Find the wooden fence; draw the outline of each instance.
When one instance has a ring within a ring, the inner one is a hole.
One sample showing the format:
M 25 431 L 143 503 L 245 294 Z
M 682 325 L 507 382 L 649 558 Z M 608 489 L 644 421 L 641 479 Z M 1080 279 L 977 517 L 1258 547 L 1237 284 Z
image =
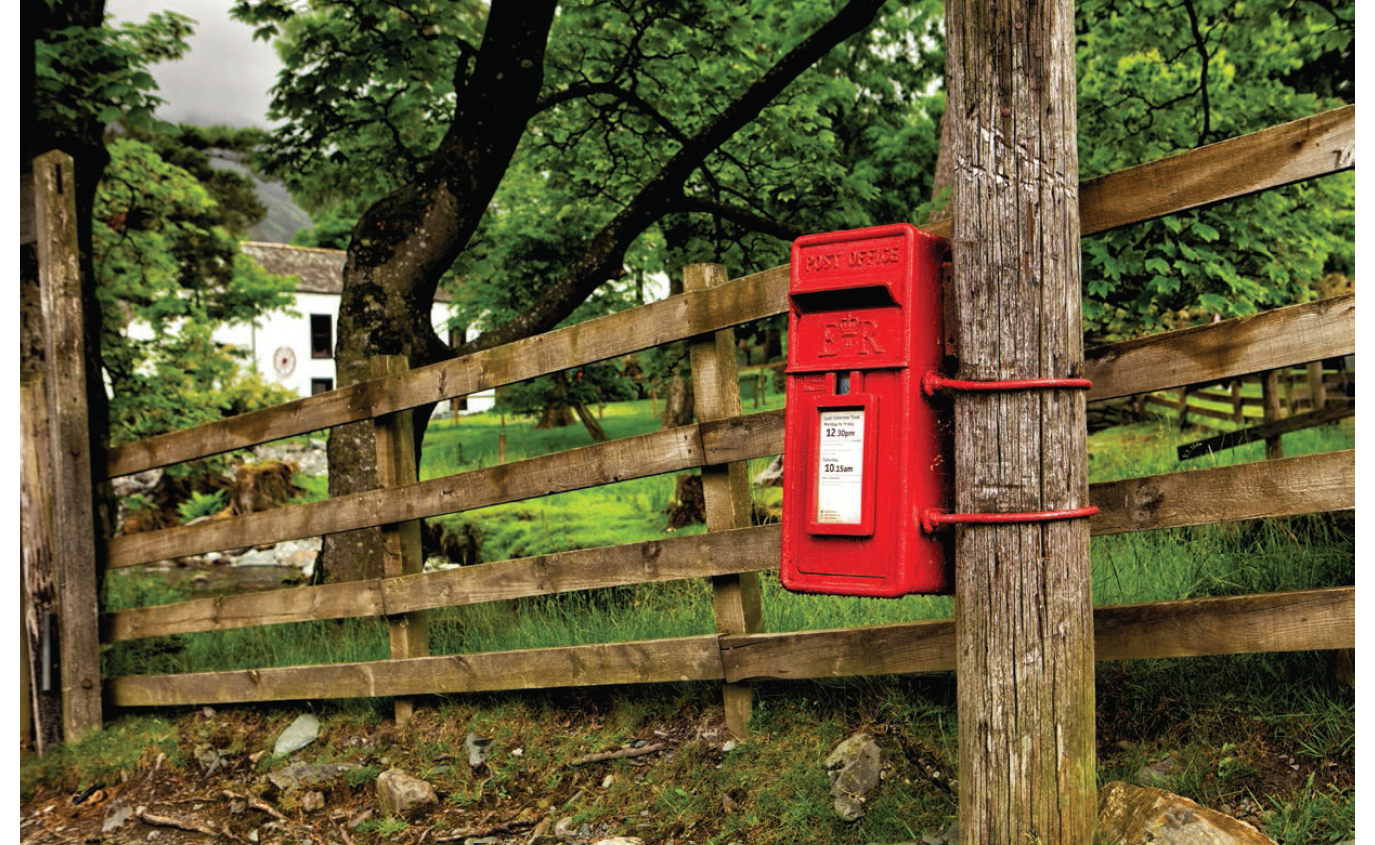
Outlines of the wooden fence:
M 1316 361 L 1297 367 L 1279 369 L 1232 379 L 1224 383 L 1199 386 L 1187 385 L 1176 390 L 1144 395 L 1138 398 L 1144 412 L 1176 420 L 1180 428 L 1195 426 L 1230 432 L 1241 426 L 1258 422 L 1270 422 L 1339 406 L 1354 413 L 1356 379 L 1354 370 L 1347 368 L 1346 358 L 1328 362 Z
M 398 526 L 394 562 L 383 579 L 206 599 L 107 614 L 101 622 L 104 642 L 319 619 L 386 616 L 397 626 L 429 609 L 597 588 L 697 578 L 714 580 L 718 631 L 690 637 L 459 655 L 425 655 L 423 640 L 401 630 L 392 640 L 393 659 L 372 662 L 104 679 L 108 703 L 128 707 L 443 693 L 693 680 L 724 682 L 731 730 L 744 730 L 750 681 L 954 670 L 953 620 L 793 633 L 760 632 L 757 577 L 779 565 L 779 528 L 749 526 L 743 462 L 783 451 L 783 411 L 741 414 L 731 327 L 785 311 L 788 267 L 726 281 L 720 267 L 692 267 L 680 296 L 445 363 L 386 376 L 321 395 L 110 450 L 107 472 L 113 478 L 350 422 L 377 420 L 384 431 L 404 430 L 398 416 L 420 406 L 681 340 L 691 341 L 699 423 L 436 479 L 416 482 L 405 465 L 384 474 L 383 489 L 190 526 L 114 537 L 107 550 L 111 569 L 370 526 Z M 703 535 L 560 553 L 429 573 L 411 572 L 418 551 L 404 539 L 406 524 L 419 519 L 630 479 L 699 468 L 704 472 L 709 531 Z M 1354 105 L 1086 182 L 1081 187 L 1082 231 L 1087 234 L 1354 167 Z M 1087 351 L 1085 374 L 1095 382 L 1089 400 L 1145 394 L 1354 354 L 1354 294 Z M 1098 660 L 1354 647 L 1355 587 L 1097 608 L 1096 653 Z M 1354 508 L 1354 450 L 1091 485 L 1092 533 L 1105 534 Z

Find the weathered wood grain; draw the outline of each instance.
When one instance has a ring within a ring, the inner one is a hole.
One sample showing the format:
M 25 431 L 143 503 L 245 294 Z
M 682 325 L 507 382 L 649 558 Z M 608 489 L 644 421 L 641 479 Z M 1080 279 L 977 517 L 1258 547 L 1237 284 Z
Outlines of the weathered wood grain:
M 129 676 L 110 679 L 111 703 L 123 707 L 135 707 L 438 694 L 687 681 L 723 680 L 723 672 L 716 634 L 682 638 L 418 658 L 403 660 L 161 676 Z
M 1353 293 L 1321 301 L 1277 309 L 1249 317 L 1238 318 L 1209 325 L 1158 334 L 1146 338 L 1091 348 L 1085 352 L 1085 375 L 1094 382 L 1087 395 L 1090 401 L 1138 394 L 1225 379 L 1324 358 L 1349 355 L 1355 352 L 1355 297 Z
M 1091 519 L 1091 530 L 1096 535 L 1351 509 L 1355 507 L 1355 450 L 1092 484 L 1089 498 L 1101 511 Z
M 779 552 L 777 525 L 707 535 L 569 552 L 385 580 L 295 588 L 240 596 L 227 596 L 119 612 L 106 617 L 103 636 L 109 641 L 206 630 L 219 630 L 305 620 L 382 615 L 580 590 L 775 569 Z M 1355 506 L 1355 459 L 1353 450 L 1273 461 L 1091 484 L 1088 500 L 1101 509 L 1089 522 L 1094 535 L 1351 509 Z
M 741 417 L 735 337 L 733 330 L 724 329 L 693 339 L 689 347 L 696 417 L 704 424 Z M 752 502 L 746 462 L 742 461 L 706 463 L 701 469 L 706 525 L 709 532 L 745 528 L 751 524 Z M 762 630 L 761 586 L 755 573 L 732 573 L 712 578 L 714 612 L 718 634 L 747 634 Z M 753 695 L 749 685 L 727 684 L 722 688 L 727 728 L 737 739 L 745 740 L 752 711 Z M 718 264 L 697 264 L 684 268 L 684 290 L 689 292 L 716 289 L 728 280 L 725 267 Z
M 746 460 L 781 452 L 784 413 L 778 410 L 632 437 L 406 486 L 390 493 L 378 490 L 198 525 L 120 536 L 111 541 L 109 567 L 122 567 L 222 549 L 276 542 L 411 519 L 429 517 L 651 475 L 696 468 L 704 464 Z
M 779 555 L 779 528 L 773 525 L 615 546 L 577 550 L 388 579 L 290 588 L 260 593 L 218 597 L 118 612 L 105 617 L 104 631 L 107 642 L 200 631 L 215 631 L 299 621 L 412 613 L 424 610 L 584 590 L 776 569 Z
M 1341 587 L 1297 592 L 1101 607 L 1094 610 L 1095 656 L 1097 661 L 1347 648 L 1355 644 L 1355 587 Z M 794 680 L 880 674 L 949 672 L 955 670 L 954 619 L 870 627 L 729 637 L 723 641 L 723 662 L 728 680 Z
M 953 290 L 959 343 L 957 378 L 975 380 L 1065 377 L 1078 372 L 1083 359 L 1073 2 L 1065 0 L 1028 4 L 980 0 L 946 0 L 947 83 L 953 140 L 952 221 Z M 1093 638 L 1088 526 L 1083 519 L 1027 525 L 966 525 L 954 534 L 955 642 L 959 731 L 959 842 L 963 845 L 1022 842 L 1077 845 L 1091 841 L 1096 817 Z M 1087 429 L 1083 391 L 1049 390 L 994 394 L 954 393 L 953 509 L 960 513 L 1058 510 L 1087 504 Z
M 111 541 L 109 566 L 120 567 L 211 551 L 273 542 L 440 515 L 700 466 L 705 458 L 697 425 L 683 427 L 604 443 L 387 490 L 373 490 L 319 502 L 297 505 L 204 524 L 121 536 Z
M 1350 105 L 1206 146 L 1081 182 L 1079 188 L 1080 235 L 1092 234 L 1350 169 L 1355 165 L 1355 105 Z M 923 224 L 925 230 L 948 238 L 950 234 L 950 218 Z
M 1339 649 L 1355 647 L 1356 587 L 1338 587 L 1294 592 L 1105 607 L 1095 612 L 1095 626 L 1099 660 L 1111 660 Z
M 948 672 L 955 668 L 953 619 L 834 630 L 730 636 L 709 635 L 652 641 L 423 658 L 409 660 L 164 676 L 131 676 L 109 679 L 112 704 L 123 707 L 167 706 L 304 699 L 406 695 L 701 680 L 754 681 L 768 679 L 792 680 L 878 674 Z M 1094 610 L 1096 660 L 1108 660 L 1335 649 L 1355 647 L 1355 587 L 1342 587 L 1297 592 L 1103 607 Z
M 102 726 L 97 589 L 97 536 L 91 431 L 89 422 L 82 282 L 80 273 L 73 162 L 64 152 L 50 152 L 33 160 L 36 205 L 37 245 L 45 337 L 45 377 L 51 479 L 44 485 L 51 500 L 52 562 L 57 622 L 64 741 L 73 742 Z
M 411 411 L 407 409 L 373 419 L 378 488 L 393 489 L 415 484 L 418 480 Z M 387 579 L 422 573 L 424 566 L 420 520 L 381 525 L 382 572 Z M 393 660 L 429 656 L 427 616 L 423 611 L 391 615 L 389 619 L 389 657 Z M 366 362 L 369 378 L 384 378 L 405 373 L 409 367 L 404 355 L 374 357 Z M 396 698 L 393 703 L 394 721 L 401 726 L 408 723 L 414 711 L 414 701 L 409 698 Z
M 21 580 L 22 606 L 21 629 L 26 647 L 21 651 L 26 671 L 23 678 L 31 682 L 21 691 L 30 707 L 34 730 L 34 746 L 39 755 L 45 755 L 61 743 L 63 727 L 61 689 L 49 651 L 54 633 L 46 622 L 57 617 L 57 591 L 55 583 L 54 546 L 58 541 L 52 531 L 53 489 L 54 479 L 51 471 L 50 428 L 45 372 L 26 374 L 20 385 L 20 455 L 21 461 L 20 510 Z
M 1080 187 L 1081 234 L 1087 235 L 1344 170 L 1355 167 L 1355 105 L 1350 105 L 1206 146 L 1083 182 Z

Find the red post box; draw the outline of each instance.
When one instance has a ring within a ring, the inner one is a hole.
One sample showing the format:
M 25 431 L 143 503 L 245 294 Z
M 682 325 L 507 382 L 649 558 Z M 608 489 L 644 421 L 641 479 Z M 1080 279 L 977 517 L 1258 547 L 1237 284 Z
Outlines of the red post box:
M 851 231 L 804 236 L 792 244 L 791 265 L 781 579 L 787 589 L 800 592 L 893 597 L 907 594 L 948 592 L 950 583 L 946 537 L 921 530 L 921 513 L 949 506 L 951 444 L 935 402 L 922 394 L 923 374 L 940 370 L 943 356 L 942 264 L 949 260 L 949 242 L 904 223 Z

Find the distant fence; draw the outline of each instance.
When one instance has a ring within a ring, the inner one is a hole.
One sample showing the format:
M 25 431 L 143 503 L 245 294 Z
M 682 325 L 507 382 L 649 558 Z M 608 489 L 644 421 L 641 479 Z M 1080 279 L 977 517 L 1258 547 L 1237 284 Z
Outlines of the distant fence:
M 1268 422 L 1339 406 L 1354 411 L 1356 379 L 1354 368 L 1348 368 L 1347 359 L 1311 362 L 1299 367 L 1287 368 L 1232 379 L 1225 383 L 1202 386 L 1184 386 L 1177 390 L 1138 396 L 1143 412 L 1176 420 L 1179 427 L 1196 426 L 1228 431 L 1249 423 Z
M 737 731 L 748 717 L 748 681 L 954 670 L 954 620 L 792 633 L 760 632 L 756 576 L 779 565 L 779 526 L 749 527 L 743 462 L 783 451 L 783 411 L 741 413 L 731 327 L 785 311 L 788 267 L 727 281 L 718 267 L 689 268 L 687 292 L 666 300 L 444 363 L 394 374 L 273 408 L 119 447 L 109 453 L 108 476 L 125 475 L 352 422 L 375 420 L 389 445 L 382 489 L 190 526 L 118 536 L 108 544 L 108 566 L 117 568 L 372 526 L 390 526 L 396 536 L 387 577 L 370 581 L 297 587 L 121 611 L 103 618 L 104 642 L 310 620 L 387 616 L 394 626 L 392 659 L 372 662 L 105 679 L 108 703 L 125 707 L 425 694 L 693 680 L 725 682 L 728 720 Z M 404 437 L 399 415 L 420 406 L 681 340 L 691 342 L 698 423 L 446 477 L 417 482 L 391 436 Z M 709 531 L 702 535 L 547 555 L 427 573 L 415 571 L 418 541 L 405 540 L 408 521 L 696 467 L 703 471 Z M 397 629 L 429 609 L 590 589 L 695 578 L 713 579 L 718 631 L 700 636 L 460 655 L 426 655 L 423 637 Z M 1354 166 L 1354 106 L 1087 182 L 1081 187 L 1081 220 L 1087 234 Z M 1150 393 L 1354 354 L 1354 294 L 1087 351 L 1085 374 L 1094 381 L 1090 401 Z M 1096 609 L 1098 660 L 1354 647 L 1355 590 L 1349 587 Z M 1106 534 L 1354 508 L 1354 450 L 1091 485 L 1092 533 Z M 1236 160 L 1272 162 L 1250 183 L 1207 176 Z

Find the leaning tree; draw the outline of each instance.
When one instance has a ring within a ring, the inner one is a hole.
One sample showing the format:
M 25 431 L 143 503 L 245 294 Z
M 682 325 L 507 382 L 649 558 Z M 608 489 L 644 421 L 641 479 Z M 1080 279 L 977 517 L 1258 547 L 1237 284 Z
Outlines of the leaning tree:
M 648 232 L 673 242 L 680 260 L 694 243 L 739 243 L 755 232 L 786 239 L 796 234 L 801 194 L 831 204 L 828 222 L 838 225 L 869 223 L 864 207 L 887 198 L 909 219 L 929 188 L 928 168 L 911 167 L 912 150 L 894 146 L 940 63 L 924 57 L 939 45 L 934 4 L 893 5 L 885 15 L 898 23 L 868 39 L 858 39 L 884 10 L 885 0 L 726 3 L 695 0 L 648 4 L 531 0 L 391 2 L 316 0 L 302 8 L 280 0 L 239 0 L 234 13 L 277 41 L 287 67 L 274 90 L 273 113 L 287 122 L 263 158 L 315 211 L 352 204 L 358 216 L 347 249 L 336 352 L 339 385 L 361 381 L 373 355 L 403 355 L 416 367 L 548 331 L 566 320 L 598 290 L 624 272 L 626 256 Z M 442 279 L 465 261 L 494 261 L 487 233 L 504 227 L 524 231 L 538 225 L 549 253 L 497 251 L 508 277 L 492 287 L 486 331 L 453 348 L 432 330 L 428 314 Z M 370 428 L 357 425 L 332 429 L 329 442 L 331 496 L 374 487 Z M 360 532 L 327 538 L 322 568 L 330 581 L 369 577 L 377 556 L 375 534 Z M 532 181 L 561 201 L 556 209 L 520 199 Z M 844 168 L 836 150 L 867 148 L 860 168 Z M 545 212 L 527 228 L 513 225 L 537 208 Z M 872 132 L 865 127 L 883 123 L 894 131 Z M 912 188 L 893 197 L 894 182 Z

